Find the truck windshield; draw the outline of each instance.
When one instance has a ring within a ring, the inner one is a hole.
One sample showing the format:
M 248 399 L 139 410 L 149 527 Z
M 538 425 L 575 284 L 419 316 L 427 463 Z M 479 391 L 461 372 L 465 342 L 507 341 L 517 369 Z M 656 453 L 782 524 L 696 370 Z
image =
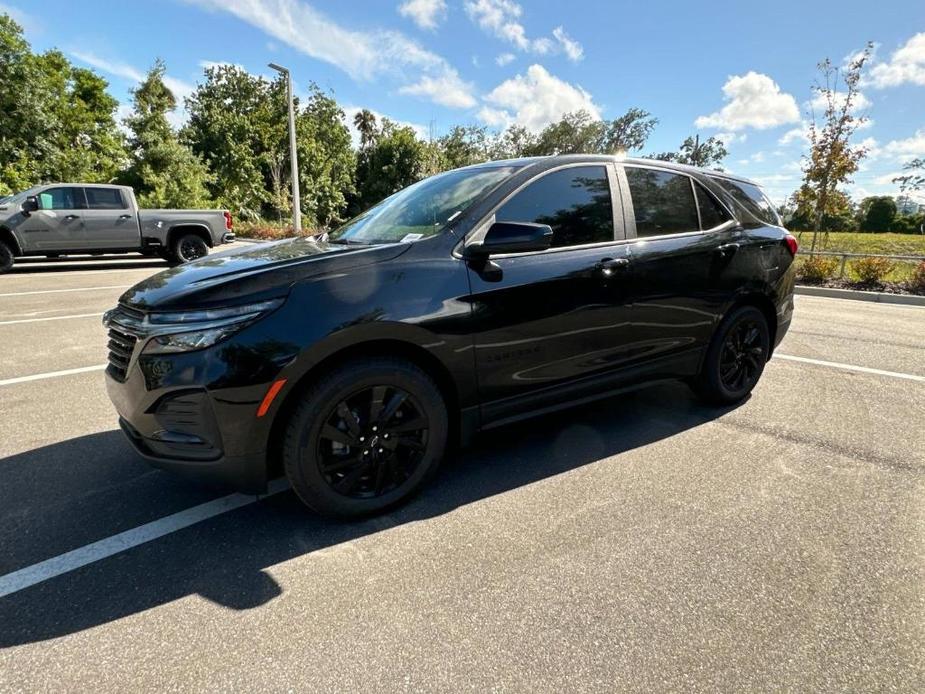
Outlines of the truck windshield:
M 462 211 L 516 170 L 514 166 L 497 166 L 452 171 L 425 179 L 404 189 L 384 200 L 327 235 L 328 242 L 366 244 L 387 243 L 417 240 L 437 234 Z

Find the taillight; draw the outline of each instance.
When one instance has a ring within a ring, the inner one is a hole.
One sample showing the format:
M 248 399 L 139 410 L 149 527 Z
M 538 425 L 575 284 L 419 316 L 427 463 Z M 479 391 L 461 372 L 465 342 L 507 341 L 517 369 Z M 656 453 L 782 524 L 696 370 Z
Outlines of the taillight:
M 223 213 L 225 220 L 225 229 L 231 231 L 233 228 L 233 221 L 231 213 L 228 211 L 224 211 Z
M 790 234 L 786 234 L 784 238 L 785 245 L 787 246 L 788 250 L 793 258 L 797 254 L 798 246 L 798 242 L 796 238 Z

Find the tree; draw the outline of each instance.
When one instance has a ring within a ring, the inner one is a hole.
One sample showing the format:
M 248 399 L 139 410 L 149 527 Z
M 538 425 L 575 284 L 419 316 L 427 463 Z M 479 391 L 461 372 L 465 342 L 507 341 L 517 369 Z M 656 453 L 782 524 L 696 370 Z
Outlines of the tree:
M 262 215 L 282 217 L 291 210 L 286 190 L 288 181 L 288 112 L 285 82 L 281 78 L 270 82 L 233 65 L 222 65 L 205 70 L 206 79 L 187 100 L 188 122 L 180 136 L 206 163 L 214 175 L 209 188 L 215 199 L 244 218 L 256 219 Z
M 813 210 L 813 236 L 810 252 L 814 251 L 818 234 L 822 227 L 825 216 L 833 212 L 838 186 L 851 182 L 851 176 L 857 171 L 860 161 L 866 154 L 866 148 L 851 145 L 850 140 L 857 128 L 867 120 L 864 116 L 855 116 L 854 111 L 858 97 L 858 89 L 863 68 L 870 56 L 873 46 L 870 42 L 865 49 L 843 69 L 835 66 L 827 58 L 818 65 L 822 77 L 812 89 L 825 105 L 820 124 L 813 112 L 809 130 L 811 150 L 809 156 L 804 158 L 804 179 L 800 194 L 805 203 Z M 838 90 L 841 83 L 845 91 Z
M 115 117 L 118 102 L 106 92 L 108 83 L 90 70 L 74 67 L 60 51 L 52 50 L 35 55 L 23 37 L 21 27 L 7 15 L 0 14 L 0 160 L 0 190 L 19 189 L 38 182 L 53 181 L 109 182 L 125 162 L 124 139 L 116 126 Z
M 449 133 L 438 139 L 437 145 L 441 161 L 441 168 L 452 169 L 479 163 L 492 159 L 495 138 L 490 135 L 485 126 L 454 126 Z
M 636 108 L 630 108 L 625 114 L 605 124 L 604 138 L 601 144 L 602 153 L 610 153 L 625 152 L 641 150 L 658 122 L 657 118 L 651 116 L 649 112 Z
M 858 229 L 857 213 L 850 197 L 842 191 L 835 190 L 830 201 L 829 211 L 823 218 L 820 229 L 825 232 L 832 231 L 850 231 Z M 788 228 L 801 232 L 811 229 L 814 223 L 814 213 L 813 200 L 804 198 L 801 189 L 792 194 L 788 202 L 794 210 L 787 224 Z
M 863 219 L 861 226 L 861 231 L 880 232 L 890 231 L 890 226 L 896 217 L 897 213 L 897 207 L 894 199 L 889 196 L 876 196 L 865 199 L 862 203 Z
M 610 154 L 642 148 L 658 121 L 647 112 L 636 108 L 631 108 L 622 116 L 611 121 L 597 120 L 586 111 L 582 110 L 565 114 L 559 121 L 546 126 L 529 146 L 525 148 L 524 154 L 528 156 L 580 153 L 591 154 Z
M 120 178 L 124 184 L 133 186 L 140 205 L 156 208 L 177 208 L 206 207 L 211 201 L 206 186 L 209 180 L 208 170 L 199 158 L 185 145 L 180 143 L 166 115 L 176 109 L 176 98 L 162 80 L 166 69 L 164 62 L 159 59 L 148 73 L 146 78 L 133 92 L 133 113 L 123 120 L 131 134 L 129 140 L 130 164 Z
M 342 220 L 348 198 L 353 192 L 356 158 L 352 149 L 350 133 L 344 122 L 344 114 L 334 99 L 322 92 L 316 85 L 312 84 L 309 91 L 309 98 L 297 121 L 297 139 L 302 211 L 310 222 L 310 226 L 326 228 Z
M 356 113 L 353 120 L 354 124 L 360 135 L 360 149 L 364 150 L 369 148 L 375 139 L 377 131 L 377 126 L 375 114 L 371 111 L 367 109 L 363 109 Z
M 917 191 L 925 188 L 925 158 L 916 158 L 905 164 L 903 168 L 910 173 L 891 179 L 893 183 L 899 183 L 901 192 Z
M 719 164 L 724 160 L 728 153 L 722 140 L 712 137 L 701 143 L 699 135 L 690 136 L 685 139 L 677 152 L 666 152 L 651 155 L 651 158 L 699 167 L 722 170 Z
M 374 141 L 358 161 L 356 177 L 356 196 L 352 201 L 351 207 L 354 212 L 362 211 L 401 189 L 423 178 L 427 169 L 429 151 L 427 145 L 419 139 L 413 129 L 408 126 L 400 126 L 383 117 L 381 127 L 377 131 Z

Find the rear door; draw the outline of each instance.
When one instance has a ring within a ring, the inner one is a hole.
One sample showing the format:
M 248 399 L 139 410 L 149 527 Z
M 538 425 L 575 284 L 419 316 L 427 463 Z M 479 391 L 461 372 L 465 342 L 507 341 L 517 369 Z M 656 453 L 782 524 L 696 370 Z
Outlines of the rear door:
M 621 167 L 621 182 L 628 194 L 624 196 L 627 233 L 633 239 L 629 245 L 632 273 L 633 324 L 639 359 L 666 359 L 666 371 L 685 372 L 697 367 L 701 350 L 707 345 L 723 309 L 743 280 L 737 256 L 741 231 L 727 209 L 698 182 L 686 174 L 653 166 L 627 165 Z
M 73 186 L 59 186 L 44 190 L 36 196 L 39 203 L 39 209 L 25 218 L 19 229 L 23 235 L 26 248 L 37 251 L 75 251 L 87 249 L 84 243 L 82 220 L 85 204 L 82 188 Z
M 87 206 L 83 213 L 85 240 L 89 247 L 100 250 L 115 249 L 128 249 L 140 247 L 140 234 L 136 217 L 121 189 L 110 187 L 99 187 L 85 186 L 84 190 Z
M 550 224 L 554 233 L 553 247 L 545 251 L 492 256 L 494 268 L 489 273 L 469 265 L 473 307 L 475 357 L 485 422 L 502 419 L 524 409 L 545 407 L 596 388 L 595 375 L 615 369 L 625 358 L 623 349 L 629 313 L 623 267 L 626 253 L 621 215 L 614 216 L 614 198 L 620 210 L 614 168 L 603 164 L 578 164 L 545 172 L 514 194 L 495 211 L 494 220 Z

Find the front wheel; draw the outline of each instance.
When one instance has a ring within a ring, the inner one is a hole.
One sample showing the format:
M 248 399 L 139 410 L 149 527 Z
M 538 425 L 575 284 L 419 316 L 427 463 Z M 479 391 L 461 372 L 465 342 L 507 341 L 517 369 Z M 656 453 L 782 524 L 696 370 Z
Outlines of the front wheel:
M 209 249 L 208 245 L 203 238 L 195 234 L 187 234 L 177 238 L 172 247 L 171 252 L 172 257 L 176 262 L 183 263 L 189 262 L 208 255 Z
M 695 390 L 706 402 L 716 405 L 729 405 L 740 401 L 750 393 L 759 380 L 769 356 L 770 342 L 767 320 L 760 310 L 752 306 L 743 306 L 730 313 L 719 326 L 708 349 L 701 372 L 693 384 Z
M 352 517 L 377 513 L 409 499 L 436 471 L 445 453 L 448 433 L 447 407 L 438 387 L 426 373 L 412 363 L 401 359 L 375 358 L 347 362 L 311 387 L 290 417 L 285 430 L 283 446 L 283 461 L 287 476 L 300 499 L 316 512 L 329 516 Z

